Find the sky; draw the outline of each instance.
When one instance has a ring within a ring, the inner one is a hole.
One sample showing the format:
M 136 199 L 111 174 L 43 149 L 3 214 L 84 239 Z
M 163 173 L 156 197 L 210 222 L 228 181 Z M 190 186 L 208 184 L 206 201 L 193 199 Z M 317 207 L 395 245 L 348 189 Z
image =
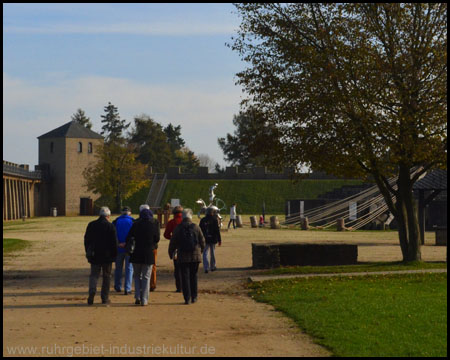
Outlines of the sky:
M 73 115 L 80 107 L 92 121 L 94 131 L 101 133 L 101 115 L 105 114 L 104 107 L 110 102 L 117 107 L 121 118 L 134 124 L 134 117 L 145 113 L 164 126 L 170 123 L 181 126 L 181 134 L 188 147 L 197 154 L 206 154 L 222 166 L 228 165 L 217 142 L 218 138 L 234 131 L 233 116 L 239 112 L 239 103 L 245 95 L 236 83 L 236 73 L 245 69 L 245 63 L 226 45 L 237 32 L 240 21 L 233 5 L 226 3 L 133 4 L 110 3 L 73 4 L 3 3 L 3 159 L 17 164 L 29 164 L 32 170 L 38 163 L 38 137 L 70 121 Z

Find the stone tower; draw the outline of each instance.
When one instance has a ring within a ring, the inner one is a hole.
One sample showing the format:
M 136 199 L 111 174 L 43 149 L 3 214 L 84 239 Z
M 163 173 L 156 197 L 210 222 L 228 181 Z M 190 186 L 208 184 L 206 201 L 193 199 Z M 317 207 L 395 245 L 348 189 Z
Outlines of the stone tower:
M 49 176 L 47 198 L 45 202 L 48 213 L 43 215 L 50 215 L 50 209 L 56 206 L 58 215 L 79 215 L 86 201 L 91 204 L 99 197 L 88 191 L 84 184 L 83 170 L 89 165 L 96 161 L 95 153 L 98 146 L 102 145 L 104 141 L 103 137 L 97 133 L 87 128 L 75 121 L 72 121 L 57 128 L 38 137 L 39 143 L 39 166 L 48 169 Z

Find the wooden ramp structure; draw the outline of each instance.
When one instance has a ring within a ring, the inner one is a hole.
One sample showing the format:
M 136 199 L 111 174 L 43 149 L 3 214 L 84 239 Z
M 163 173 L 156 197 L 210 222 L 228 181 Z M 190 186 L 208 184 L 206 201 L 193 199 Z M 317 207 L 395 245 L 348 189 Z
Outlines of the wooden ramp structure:
M 146 202 L 151 208 L 155 208 L 160 207 L 160 203 L 166 187 L 167 183 L 167 173 L 161 174 L 154 174 L 151 182 L 151 186 L 147 197 Z

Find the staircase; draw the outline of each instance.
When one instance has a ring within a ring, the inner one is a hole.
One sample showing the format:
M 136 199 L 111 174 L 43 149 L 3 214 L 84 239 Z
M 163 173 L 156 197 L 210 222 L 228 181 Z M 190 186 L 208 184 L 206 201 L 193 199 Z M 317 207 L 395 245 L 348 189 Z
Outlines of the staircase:
M 155 207 L 159 207 L 164 193 L 165 188 L 167 184 L 167 174 L 165 173 L 163 174 L 156 174 L 154 175 L 152 180 L 150 189 L 147 197 L 146 204 L 148 204 L 151 208 Z

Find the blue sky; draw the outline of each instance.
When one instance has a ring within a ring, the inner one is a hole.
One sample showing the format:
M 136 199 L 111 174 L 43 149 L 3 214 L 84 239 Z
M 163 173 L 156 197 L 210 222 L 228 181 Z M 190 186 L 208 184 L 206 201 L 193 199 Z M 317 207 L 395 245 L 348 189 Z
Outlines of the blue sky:
M 133 123 L 134 115 L 147 114 L 164 126 L 170 123 L 181 126 L 186 145 L 197 154 L 205 153 L 224 166 L 223 154 L 216 139 L 234 131 L 232 117 L 239 112 L 239 103 L 244 94 L 236 84 L 235 74 L 246 66 L 225 43 L 230 42 L 239 25 L 239 19 L 232 4 L 116 4 L 16 4 L 3 4 L 3 160 L 34 165 L 38 164 L 38 136 L 68 122 L 78 108 L 83 109 L 91 120 L 94 131 L 101 132 L 101 117 L 109 100 L 118 108 L 121 118 Z

